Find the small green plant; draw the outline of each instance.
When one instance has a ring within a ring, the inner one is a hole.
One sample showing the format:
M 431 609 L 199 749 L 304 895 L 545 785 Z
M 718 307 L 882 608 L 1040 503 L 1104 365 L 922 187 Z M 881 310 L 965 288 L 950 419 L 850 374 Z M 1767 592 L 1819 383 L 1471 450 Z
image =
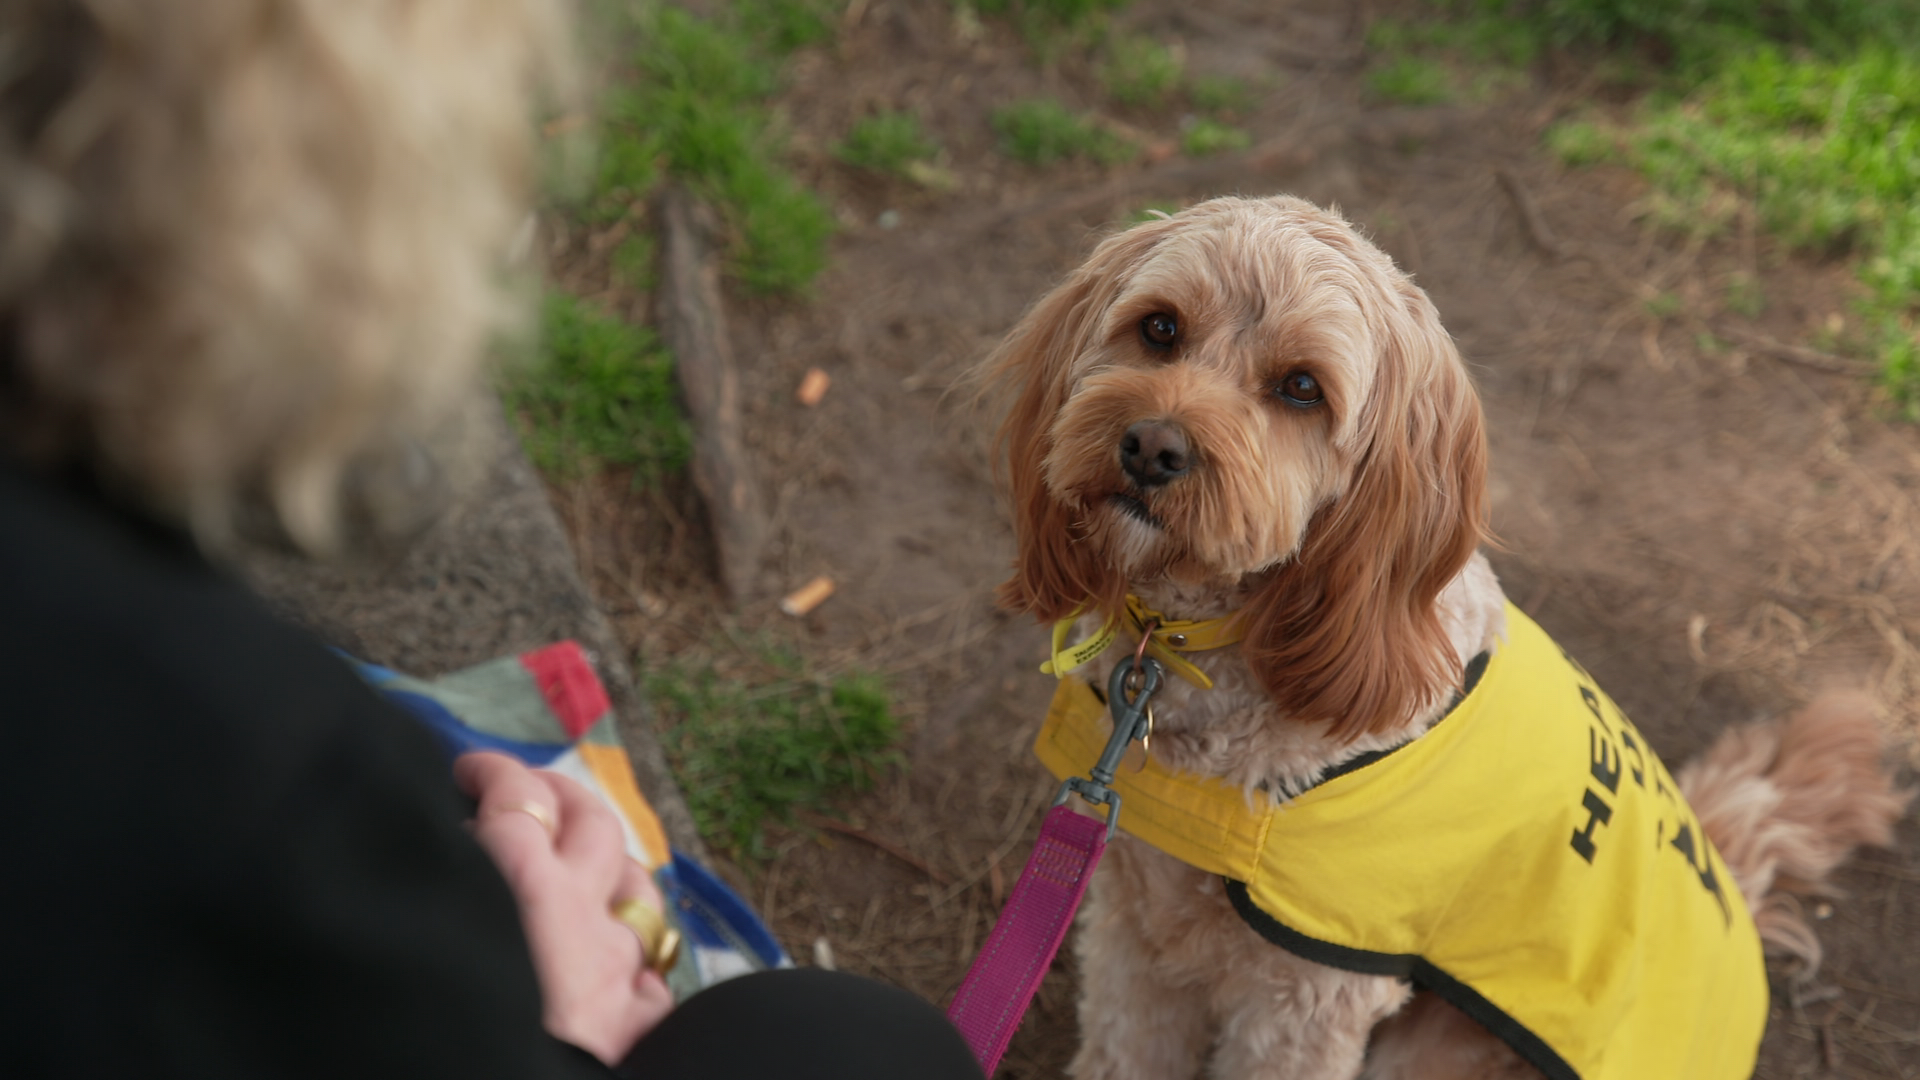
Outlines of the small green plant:
M 667 172 L 681 177 L 720 207 L 729 226 L 731 271 L 742 284 L 758 292 L 789 293 L 803 291 L 824 266 L 834 221 L 825 205 L 784 167 L 785 141 L 771 120 L 766 100 L 775 90 L 778 53 L 808 39 L 807 18 L 826 12 L 823 0 L 737 0 L 732 25 L 701 19 L 669 4 L 639 8 L 634 28 L 636 79 L 608 96 L 600 138 L 602 165 L 585 216 L 601 223 L 619 218 Z
M 1250 144 L 1250 138 L 1245 131 L 1211 120 L 1199 120 L 1186 129 L 1183 135 L 1182 148 L 1187 155 L 1197 157 L 1228 151 L 1245 150 Z
M 887 111 L 857 121 L 835 153 L 841 160 L 854 167 L 900 176 L 907 176 L 910 163 L 929 161 L 939 153 L 939 147 L 925 132 L 916 116 L 910 113 Z
M 1131 142 L 1099 125 L 1091 117 L 1075 116 L 1053 99 L 1037 99 L 1017 103 L 994 111 L 992 122 L 1001 139 L 1002 150 L 1010 157 L 1030 164 L 1045 165 L 1072 158 L 1086 159 L 1105 164 L 1113 164 L 1133 156 L 1137 149 Z
M 1438 62 L 1422 57 L 1407 55 L 1398 57 L 1369 71 L 1365 78 L 1366 87 L 1371 96 L 1393 103 L 1418 106 L 1445 103 L 1453 97 L 1452 82 L 1448 70 Z
M 566 479 L 609 466 L 635 466 L 637 477 L 648 478 L 683 467 L 690 456 L 691 439 L 687 423 L 679 411 L 671 359 L 648 330 L 611 317 L 564 293 L 552 293 L 544 303 L 540 344 L 530 363 L 509 373 L 503 385 L 503 401 L 518 422 L 529 456 L 543 472 Z
M 1253 94 L 1244 82 L 1233 77 L 1208 75 L 1194 78 L 1188 88 L 1188 96 L 1195 108 L 1209 114 L 1222 114 L 1243 112 L 1252 105 Z
M 1684 307 L 1679 296 L 1671 292 L 1662 292 L 1644 301 L 1644 308 L 1649 315 L 1658 320 L 1666 320 L 1678 315 Z
M 655 284 L 656 242 L 650 233 L 636 233 L 623 240 L 614 251 L 611 262 L 613 275 L 616 281 L 625 287 L 639 291 L 650 291 Z
M 1544 137 L 1548 149 L 1562 163 L 1569 166 L 1585 166 L 1615 160 L 1620 156 L 1615 134 L 1607 128 L 1592 121 L 1575 119 L 1559 122 L 1548 128 Z
M 734 19 L 744 31 L 775 53 L 784 53 L 826 40 L 833 35 L 836 6 L 829 0 L 733 0 Z
M 841 794 L 869 790 L 880 775 L 900 762 L 894 746 L 900 732 L 884 685 L 874 675 L 854 674 L 828 680 L 806 678 L 796 662 L 787 659 L 774 679 L 757 683 L 718 678 L 712 673 L 669 668 L 647 678 L 647 688 L 670 722 L 665 747 L 701 834 L 710 842 L 751 858 L 769 857 L 763 826 L 770 822 L 787 822 L 801 809 L 825 809 Z
M 969 6 L 981 15 L 1013 15 L 1030 42 L 1045 44 L 1041 39 L 1056 37 L 1062 33 L 1084 29 L 1109 12 L 1125 6 L 1131 0 L 974 0 Z
M 1100 69 L 1100 77 L 1109 95 L 1123 104 L 1135 106 L 1157 106 L 1163 103 L 1170 92 L 1178 86 L 1184 71 L 1184 59 L 1176 50 L 1143 36 L 1124 36 L 1109 43 L 1107 59 Z

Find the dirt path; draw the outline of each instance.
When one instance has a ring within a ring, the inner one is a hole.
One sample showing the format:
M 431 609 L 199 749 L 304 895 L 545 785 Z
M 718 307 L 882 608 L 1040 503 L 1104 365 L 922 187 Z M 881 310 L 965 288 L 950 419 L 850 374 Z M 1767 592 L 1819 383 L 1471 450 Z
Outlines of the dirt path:
M 837 50 L 800 56 L 785 104 L 817 185 L 842 208 L 848 225 L 810 305 L 736 304 L 750 443 L 777 521 L 765 584 L 775 594 L 821 572 L 842 588 L 796 635 L 815 662 L 887 670 L 913 727 L 910 771 L 848 810 L 851 821 L 912 851 L 951 885 L 857 840 L 796 835 L 748 888 L 800 958 L 824 937 L 843 967 L 873 973 L 939 1000 L 951 991 L 1023 858 L 1050 785 L 1026 749 L 1051 687 L 1037 673 L 1041 632 L 993 612 L 988 592 L 1004 573 L 1011 546 L 986 464 L 987 423 L 946 392 L 1033 300 L 1083 256 L 1101 229 L 1150 201 L 1284 190 L 1343 207 L 1427 287 L 1476 369 L 1492 431 L 1498 568 L 1511 595 L 1585 663 L 1675 764 L 1727 723 L 1780 710 L 1832 679 L 1877 685 L 1911 734 L 1920 683 L 1909 641 L 1920 609 L 1920 552 L 1910 544 L 1920 475 L 1920 431 L 1881 424 L 1857 381 L 1744 352 L 1702 349 L 1699 331 L 1727 323 L 1790 342 L 1846 308 L 1844 269 L 1779 258 L 1763 238 L 1736 237 L 1694 248 L 1648 237 L 1629 218 L 1639 181 L 1619 171 L 1564 172 L 1538 152 L 1540 128 L 1581 91 L 1546 83 L 1493 104 L 1412 113 L 1369 107 L 1350 63 L 1356 29 L 1344 3 L 1139 2 L 1128 23 L 1184 40 L 1191 70 L 1282 78 L 1244 121 L 1259 149 L 1221 163 L 1029 170 L 994 155 L 986 116 L 994 104 L 1043 92 L 1092 107 L 1091 82 L 1071 67 L 1044 73 L 1004 26 L 967 37 L 945 4 L 871 0 L 843 30 Z M 1779 980 L 1761 1076 L 1913 1077 L 1920 1068 L 1920 860 L 1920 831 L 1906 824 L 1898 851 L 1869 853 L 1847 870 L 1822 932 L 1830 960 L 1810 987 Z M 673 501 L 611 489 L 560 496 L 603 600 L 644 657 L 701 650 L 721 620 L 692 529 L 672 526 Z M 853 119 L 876 104 L 918 109 L 947 145 L 963 188 L 941 196 L 848 174 L 825 151 Z M 1057 1076 L 1075 1039 L 1071 964 L 1059 965 L 1001 1075 Z M 1757 270 L 1772 305 L 1755 323 L 1719 311 L 1727 274 Z M 1535 204 L 1569 258 L 1552 258 L 1525 225 L 1503 168 Z M 818 410 L 793 407 L 791 389 L 812 364 L 835 379 Z M 1177 115 L 1125 117 L 1157 138 L 1172 138 Z M 1645 298 L 1670 292 L 1682 314 L 1655 319 Z M 769 607 L 742 620 L 792 634 Z

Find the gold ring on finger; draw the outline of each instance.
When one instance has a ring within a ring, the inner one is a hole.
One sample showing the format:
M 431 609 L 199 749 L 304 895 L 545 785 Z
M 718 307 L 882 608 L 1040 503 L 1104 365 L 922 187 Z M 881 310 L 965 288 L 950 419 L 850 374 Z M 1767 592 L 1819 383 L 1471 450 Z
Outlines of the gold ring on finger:
M 672 969 L 677 961 L 682 941 L 682 935 L 669 925 L 662 912 L 639 897 L 614 902 L 610 907 L 611 916 L 635 933 L 643 948 L 645 966 L 663 975 Z
M 552 812 L 537 802 L 530 800 L 523 800 L 505 804 L 492 809 L 488 816 L 495 816 L 507 813 L 524 813 L 536 820 L 547 832 L 550 837 L 557 836 L 557 827 Z

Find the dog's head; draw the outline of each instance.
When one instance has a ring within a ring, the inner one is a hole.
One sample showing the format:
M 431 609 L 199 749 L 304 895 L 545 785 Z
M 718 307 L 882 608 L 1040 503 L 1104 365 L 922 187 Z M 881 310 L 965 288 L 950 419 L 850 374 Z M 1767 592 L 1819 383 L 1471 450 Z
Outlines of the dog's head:
M 1330 721 L 1347 737 L 1402 721 L 1459 678 L 1435 601 L 1485 536 L 1485 442 L 1479 404 L 1460 358 L 1425 294 L 1341 218 L 1300 200 L 1223 198 L 1115 235 L 1026 316 L 986 367 L 986 379 L 1012 396 L 1002 438 L 1018 543 L 1016 573 L 1000 590 L 1003 604 L 1047 620 L 1088 605 L 1116 612 L 1130 587 L 1165 578 L 1245 592 L 1246 655 L 1289 716 Z

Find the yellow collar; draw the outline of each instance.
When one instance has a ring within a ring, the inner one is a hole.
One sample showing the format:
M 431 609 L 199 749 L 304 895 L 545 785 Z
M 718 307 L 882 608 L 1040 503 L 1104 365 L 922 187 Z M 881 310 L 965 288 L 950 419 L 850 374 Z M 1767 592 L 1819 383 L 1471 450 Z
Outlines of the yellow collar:
M 1125 612 L 1135 632 L 1144 631 L 1150 622 L 1158 622 L 1146 646 L 1149 652 L 1173 671 L 1202 689 L 1210 689 L 1213 684 L 1208 676 L 1179 653 L 1205 651 L 1237 644 L 1246 636 L 1238 612 L 1220 618 L 1201 620 L 1168 620 L 1149 608 L 1136 596 L 1127 595 Z M 1052 658 L 1041 666 L 1041 671 L 1061 677 L 1092 660 L 1109 646 L 1119 634 L 1119 620 L 1111 618 L 1094 634 L 1069 648 L 1066 643 L 1073 624 L 1080 616 L 1080 611 L 1055 623 L 1052 636 Z

